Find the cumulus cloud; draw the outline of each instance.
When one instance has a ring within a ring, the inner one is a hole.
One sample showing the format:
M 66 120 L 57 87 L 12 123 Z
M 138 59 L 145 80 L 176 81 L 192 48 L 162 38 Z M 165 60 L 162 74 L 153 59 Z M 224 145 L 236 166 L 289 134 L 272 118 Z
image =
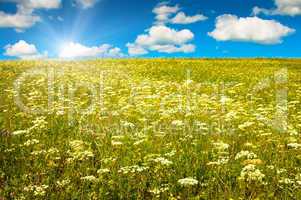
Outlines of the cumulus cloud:
M 3 12 L 0 11 L 0 27 L 5 28 L 16 28 L 14 29 L 18 32 L 22 32 L 23 30 L 33 26 L 34 25 L 41 20 L 39 16 L 24 14 L 17 13 L 15 14 L 7 14 Z
M 83 9 L 87 9 L 92 7 L 96 4 L 98 0 L 76 0 L 77 5 L 81 6 Z
M 238 41 L 253 42 L 261 44 L 276 44 L 282 42 L 282 38 L 291 34 L 295 32 L 295 30 L 283 25 L 275 20 L 264 20 L 260 18 L 256 17 L 252 17 L 240 18 L 234 15 L 222 15 L 217 18 L 215 28 L 212 32 L 208 33 L 208 35 L 219 41 L 227 41 L 231 40 L 234 41 Z
M 253 14 L 256 15 L 263 13 L 263 14 L 270 15 L 287 15 L 292 16 L 301 15 L 301 0 L 275 0 L 275 4 L 276 8 L 268 9 L 264 8 L 256 7 L 253 8 Z
M 99 46 L 95 46 L 89 47 L 78 43 L 70 42 L 64 46 L 59 54 L 60 59 L 61 58 L 68 58 L 66 59 L 75 58 L 86 58 L 105 57 L 123 57 L 126 56 L 122 53 L 120 48 L 114 47 L 108 44 L 104 44 Z
M 179 12 L 175 17 L 171 19 L 171 23 L 176 24 L 189 24 L 194 23 L 199 21 L 203 21 L 209 18 L 207 18 L 207 17 L 201 14 L 199 14 L 192 16 L 188 16 L 183 12 Z
M 177 13 L 180 9 L 178 5 L 173 6 L 169 6 L 168 7 L 167 2 L 161 2 L 163 3 L 159 3 L 153 10 L 153 13 L 157 16 L 155 17 L 156 21 L 156 24 L 164 24 L 169 21 L 169 17 L 173 14 Z
M 177 24 L 189 24 L 194 23 L 200 21 L 206 20 L 207 18 L 206 16 L 199 14 L 192 16 L 188 16 L 183 12 L 178 12 L 182 9 L 177 5 L 173 6 L 169 6 L 168 3 L 169 2 L 161 2 L 163 3 L 159 3 L 153 10 L 153 13 L 156 15 L 155 18 L 156 19 L 155 24 L 158 25 L 163 25 L 168 23 Z
M 163 25 L 157 25 L 152 27 L 148 30 L 146 34 L 139 35 L 136 39 L 134 43 L 128 43 L 127 45 L 130 55 L 142 55 L 148 53 L 148 51 L 157 51 L 163 53 L 171 53 L 182 52 L 187 53 L 194 52 L 195 48 L 194 44 L 187 44 L 194 38 L 194 34 L 189 30 L 185 29 L 179 31 L 170 28 Z
M 60 7 L 61 5 L 61 0 L 23 0 L 21 1 L 19 0 L 14 1 L 19 4 L 17 6 L 20 11 L 25 12 L 31 11 L 35 9 L 56 9 Z
M 16 31 L 20 32 L 27 28 L 31 27 L 41 20 L 42 19 L 38 16 L 34 14 L 34 10 L 37 9 L 54 9 L 59 8 L 61 4 L 61 0 L 3 0 L 9 2 L 7 1 L 13 2 L 17 4 L 17 12 L 14 14 L 9 14 L 2 11 L 0 11 L 0 28 L 15 28 Z
M 168 2 L 160 2 L 152 11 L 155 15 L 155 21 L 153 26 L 147 30 L 145 34 L 141 34 L 137 36 L 136 40 L 132 43 L 127 43 L 128 51 L 129 55 L 137 56 L 138 55 L 143 55 L 149 53 L 150 51 L 154 51 L 162 53 L 191 53 L 195 51 L 196 47 L 189 42 L 194 39 L 194 34 L 190 30 L 186 29 L 181 30 L 177 30 L 167 27 L 166 24 L 189 24 L 208 19 L 206 16 L 199 14 L 192 16 L 187 16 L 184 12 L 180 11 L 181 9 L 178 5 L 172 6 L 168 5 Z
M 131 55 L 143 55 L 148 53 L 148 51 L 143 47 L 133 43 L 127 43 L 127 45 L 126 45 L 128 48 L 128 53 Z
M 9 44 L 4 47 L 5 51 L 4 55 L 12 57 L 16 57 L 22 59 L 40 59 L 47 58 L 47 52 L 45 52 L 42 54 L 39 53 L 34 44 L 30 44 L 23 40 L 21 40 L 16 43 L 12 45 L 10 44 Z

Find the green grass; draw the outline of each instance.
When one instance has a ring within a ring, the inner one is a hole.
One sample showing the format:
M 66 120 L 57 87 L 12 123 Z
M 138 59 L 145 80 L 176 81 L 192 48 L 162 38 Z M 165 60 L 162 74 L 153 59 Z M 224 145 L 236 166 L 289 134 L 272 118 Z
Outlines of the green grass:
M 9 199 L 301 199 L 301 60 L 235 59 L 230 60 L 198 59 L 137 59 L 119 60 L 115 59 L 77 62 L 41 61 L 14 61 L 0 62 L 0 198 Z M 27 110 L 17 105 L 18 99 L 22 101 Z

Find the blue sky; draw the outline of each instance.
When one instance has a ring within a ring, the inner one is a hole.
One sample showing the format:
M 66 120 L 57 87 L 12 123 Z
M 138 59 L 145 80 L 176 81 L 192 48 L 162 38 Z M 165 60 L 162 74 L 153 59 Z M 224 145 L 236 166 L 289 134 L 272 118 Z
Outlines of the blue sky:
M 301 51 L 299 45 L 301 38 L 301 0 L 294 0 L 290 2 L 286 0 L 179 0 L 162 1 L 150 0 L 19 0 L 0 0 L 0 59 L 67 58 L 121 57 L 255 57 L 301 57 Z

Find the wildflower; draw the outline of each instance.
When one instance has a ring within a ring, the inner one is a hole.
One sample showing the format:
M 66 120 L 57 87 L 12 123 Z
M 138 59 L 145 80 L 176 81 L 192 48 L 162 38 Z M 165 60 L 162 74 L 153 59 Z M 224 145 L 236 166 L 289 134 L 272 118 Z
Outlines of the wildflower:
M 248 148 L 248 147 L 251 148 L 257 148 L 257 146 L 250 142 L 247 142 L 243 145 Z
M 121 146 L 124 144 L 120 141 L 118 141 L 112 140 L 111 142 L 112 146 L 117 147 Z
M 282 174 L 287 172 L 287 170 L 283 168 L 279 168 L 281 169 L 277 169 L 277 171 L 276 171 L 278 175 Z
M 89 158 L 94 157 L 94 156 L 93 152 L 92 152 L 88 150 L 83 150 L 85 151 L 77 152 L 74 154 L 73 153 L 74 157 L 76 157 L 80 160 L 86 160 L 84 159 Z
M 244 181 L 250 183 L 255 182 L 259 183 L 263 183 L 263 180 L 265 176 L 260 170 L 256 168 L 256 166 L 252 164 L 247 164 L 242 170 L 238 179 L 242 181 Z
M 116 162 L 117 159 L 112 157 L 107 157 L 109 158 L 105 158 L 101 160 L 104 164 L 110 164 Z
M 64 187 L 70 183 L 70 180 L 68 179 L 63 179 L 65 180 L 58 181 L 55 183 L 59 186 L 57 187 L 62 187 L 60 188 Z
M 290 149 L 301 149 L 301 144 L 295 143 L 290 143 L 286 145 L 288 146 L 287 147 Z
M 235 159 L 236 160 L 243 158 L 252 159 L 258 158 L 257 157 L 257 155 L 252 152 L 248 151 L 240 151 L 240 152 L 236 154 Z
M 297 174 L 295 177 L 295 180 L 298 185 L 301 186 L 301 174 Z
M 31 155 L 35 156 L 42 155 L 46 154 L 47 152 L 44 150 L 38 150 L 40 151 L 35 151 L 31 152 Z
M 80 140 L 72 140 L 74 141 L 70 141 L 69 143 L 72 149 L 76 151 L 78 150 L 82 150 L 84 147 L 84 142 Z
M 94 155 L 92 151 L 85 149 L 85 143 L 83 141 L 79 140 L 72 140 L 74 141 L 70 141 L 69 143 L 72 149 L 72 151 L 70 151 L 71 158 L 68 158 L 67 160 L 68 162 L 72 162 L 76 160 L 80 160 L 81 161 L 86 160 L 90 158 L 94 157 Z
M 272 133 L 268 132 L 270 133 L 263 133 L 258 136 L 264 137 L 267 137 L 272 135 Z
M 231 121 L 233 119 L 237 118 L 237 113 L 235 111 L 231 111 L 229 112 L 225 115 L 226 121 Z
M 156 188 L 149 190 L 149 192 L 155 195 L 159 195 L 161 193 L 160 189 Z
M 215 142 L 217 143 L 213 143 L 215 149 L 217 149 L 219 151 L 224 151 L 228 149 L 229 148 L 229 144 L 227 144 L 223 142 Z
M 86 182 L 97 182 L 97 178 L 94 176 L 84 176 L 86 177 L 81 177 L 80 179 Z
M 167 157 L 173 157 L 176 153 L 175 149 L 174 151 L 173 149 L 171 152 L 163 154 Z
M 59 152 L 60 151 L 56 148 L 52 147 L 53 148 L 48 149 L 47 153 L 51 155 L 52 154 L 58 154 Z
M 139 140 L 133 143 L 135 144 L 132 145 L 137 146 L 145 142 L 147 140 L 144 139 L 140 139 L 142 140 Z
M 172 126 L 173 126 L 177 128 L 180 128 L 184 126 L 184 122 L 180 120 L 174 120 L 173 122 L 172 120 L 172 124 L 171 122 Z
M 110 172 L 111 171 L 107 168 L 105 168 L 97 170 L 97 173 L 100 174 L 105 174 Z
M 207 124 L 205 123 L 201 123 L 203 122 L 196 121 L 194 124 L 196 128 L 196 130 L 201 131 L 199 132 L 203 135 L 207 135 L 208 129 Z
M 125 121 L 126 122 L 122 122 L 122 125 L 123 127 L 132 129 L 136 127 L 135 126 L 133 123 Z
M 36 118 L 33 122 L 33 126 L 28 130 L 34 130 L 41 131 L 47 129 L 47 126 L 48 122 L 46 121 L 46 117 L 42 117 L 44 116 Z
M 251 164 L 255 165 L 259 165 L 263 164 L 263 161 L 260 159 L 248 159 L 242 162 L 244 163 L 242 164 L 247 165 Z
M 113 135 L 112 138 L 112 140 L 120 140 L 124 139 L 124 135 Z
M 273 165 L 267 165 L 266 167 L 268 168 L 266 169 L 273 170 L 275 169 L 275 166 Z
M 30 139 L 32 140 L 28 140 L 22 145 L 27 146 L 31 146 L 39 143 L 40 141 L 36 139 Z
M 229 157 L 225 156 L 219 156 L 219 158 L 215 161 L 208 162 L 206 165 L 208 166 L 212 166 L 216 165 L 217 166 L 227 164 L 229 161 Z
M 144 171 L 148 169 L 148 167 L 141 166 L 135 165 L 131 166 L 129 166 L 123 167 L 118 170 L 118 172 L 123 174 L 125 175 L 129 173 L 134 173 L 138 172 L 139 173 Z
M 12 132 L 12 135 L 16 136 L 20 135 L 24 135 L 28 133 L 28 130 L 19 130 Z
M 156 163 L 160 163 L 161 165 L 168 166 L 173 164 L 173 162 L 166 159 L 167 158 L 162 157 L 158 157 L 154 159 L 151 160 Z
M 278 181 L 278 182 L 282 184 L 291 185 L 295 183 L 295 181 L 291 179 L 287 178 L 284 178 Z
M 34 196 L 45 196 L 46 193 L 46 189 L 49 187 L 46 185 L 42 185 L 40 186 L 36 186 L 34 192 Z
M 30 186 L 26 186 L 24 189 L 24 191 L 29 192 L 33 192 L 34 196 L 45 196 L 47 188 L 48 188 L 48 185 L 39 185 L 41 186 L 35 185 L 28 185 Z
M 178 182 L 179 184 L 185 187 L 189 186 L 193 186 L 198 184 L 198 180 L 195 179 L 191 177 L 186 177 L 188 178 L 179 179 Z

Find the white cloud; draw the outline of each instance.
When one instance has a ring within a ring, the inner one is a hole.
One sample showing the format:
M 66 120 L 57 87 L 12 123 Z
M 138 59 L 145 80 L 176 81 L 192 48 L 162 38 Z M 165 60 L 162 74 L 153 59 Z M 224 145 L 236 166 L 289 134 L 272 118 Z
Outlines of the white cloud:
M 175 17 L 171 19 L 171 23 L 176 24 L 189 24 L 194 23 L 199 21 L 203 21 L 209 18 L 207 18 L 207 17 L 201 14 L 199 14 L 192 16 L 188 16 L 183 12 L 179 12 Z
M 163 53 L 176 53 L 180 52 L 185 53 L 190 53 L 195 51 L 195 45 L 191 44 L 184 44 L 180 46 L 178 46 L 171 44 L 168 44 L 164 45 L 156 45 L 150 46 L 150 50 L 155 51 L 157 51 Z
M 14 28 L 19 32 L 34 25 L 41 20 L 39 16 L 23 14 L 18 13 L 14 14 L 7 14 L 3 12 L 0 11 L 0 27 L 13 28 Z
M 96 4 L 98 0 L 76 0 L 76 3 L 82 7 L 82 8 L 87 9 L 92 7 Z
M 180 45 L 185 43 L 193 39 L 194 38 L 194 34 L 189 30 L 188 29 L 184 29 L 180 31 L 161 25 L 158 26 L 154 26 L 149 29 L 148 34 L 143 34 L 138 36 L 136 40 L 136 43 L 143 46 L 149 46 L 157 44 L 173 44 Z
M 284 37 L 295 32 L 295 30 L 283 25 L 275 20 L 264 20 L 260 18 L 256 17 L 252 17 L 240 18 L 234 15 L 222 15 L 217 18 L 215 28 L 212 32 L 208 33 L 208 35 L 219 41 L 238 41 L 253 42 L 263 44 L 276 44 L 282 42 L 282 37 Z
M 189 42 L 194 39 L 194 34 L 190 30 L 186 29 L 181 30 L 177 30 L 167 27 L 166 24 L 189 24 L 208 19 L 206 16 L 199 14 L 192 16 L 188 16 L 183 12 L 178 12 L 182 9 L 178 5 L 172 6 L 168 5 L 168 2 L 162 2 L 157 5 L 152 11 L 156 15 L 154 25 L 145 32 L 147 33 L 138 35 L 134 43 L 127 43 L 128 51 L 129 55 L 143 55 L 149 53 L 150 51 L 154 51 L 162 53 L 193 53 L 197 47 Z
M 0 11 L 0 28 L 15 28 L 15 30 L 20 32 L 27 28 L 31 27 L 41 20 L 41 18 L 33 13 L 35 9 L 55 9 L 59 8 L 61 4 L 61 0 L 10 0 L 11 1 L 9 2 L 13 2 L 17 4 L 17 12 L 14 14 L 9 14 L 2 11 Z M 5 1 L 9 1 L 9 0 L 3 0 Z
M 17 0 L 16 3 L 18 3 L 18 7 L 21 11 L 25 11 L 21 9 L 23 9 L 27 10 L 42 9 L 56 9 L 60 7 L 61 5 L 61 0 L 23 0 L 21 1 Z
M 104 44 L 100 46 L 95 46 L 89 47 L 78 43 L 71 42 L 62 47 L 61 53 L 60 51 L 59 56 L 61 58 L 69 58 L 67 59 L 74 58 L 86 58 L 105 57 L 123 57 L 126 56 L 122 53 L 120 48 L 112 47 L 112 46 L 108 44 Z
M 156 51 L 166 53 L 171 53 L 182 52 L 187 53 L 194 52 L 195 48 L 194 44 L 186 44 L 194 38 L 194 34 L 190 30 L 186 29 L 178 31 L 174 29 L 169 28 L 163 25 L 152 26 L 148 31 L 147 34 L 140 35 L 136 38 L 135 43 L 127 43 L 128 50 L 130 55 L 140 55 L 148 53 L 148 51 Z
M 192 16 L 188 16 L 183 12 L 178 12 L 182 9 L 177 5 L 173 6 L 169 6 L 168 3 L 169 2 L 161 2 L 163 3 L 159 3 L 153 10 L 153 13 L 156 15 L 155 18 L 156 19 L 155 24 L 158 25 L 163 25 L 168 23 L 177 24 L 189 24 L 194 23 L 200 21 L 206 20 L 208 18 L 207 17 L 201 14 L 199 14 Z
M 142 47 L 136 44 L 129 43 L 128 42 L 126 46 L 128 47 L 128 53 L 131 55 L 143 55 L 148 53 L 148 51 Z
M 4 47 L 5 51 L 4 55 L 8 56 L 15 57 L 23 59 L 38 59 L 47 58 L 47 52 L 43 53 L 45 54 L 40 54 L 36 48 L 34 44 L 30 44 L 23 40 L 21 40 L 14 44 L 13 45 L 9 44 Z
M 156 18 L 156 24 L 164 24 L 169 21 L 169 17 L 173 14 L 177 13 L 180 9 L 178 5 L 173 6 L 169 6 L 168 7 L 167 2 L 161 2 L 163 3 L 159 3 L 153 10 L 154 11 L 152 12 L 156 14 L 155 20 Z
M 253 10 L 253 14 L 256 15 L 260 14 L 261 13 L 268 15 L 287 15 L 292 16 L 301 15 L 301 0 L 274 0 L 276 8 L 271 9 L 267 9 L 258 7 L 254 7 Z

